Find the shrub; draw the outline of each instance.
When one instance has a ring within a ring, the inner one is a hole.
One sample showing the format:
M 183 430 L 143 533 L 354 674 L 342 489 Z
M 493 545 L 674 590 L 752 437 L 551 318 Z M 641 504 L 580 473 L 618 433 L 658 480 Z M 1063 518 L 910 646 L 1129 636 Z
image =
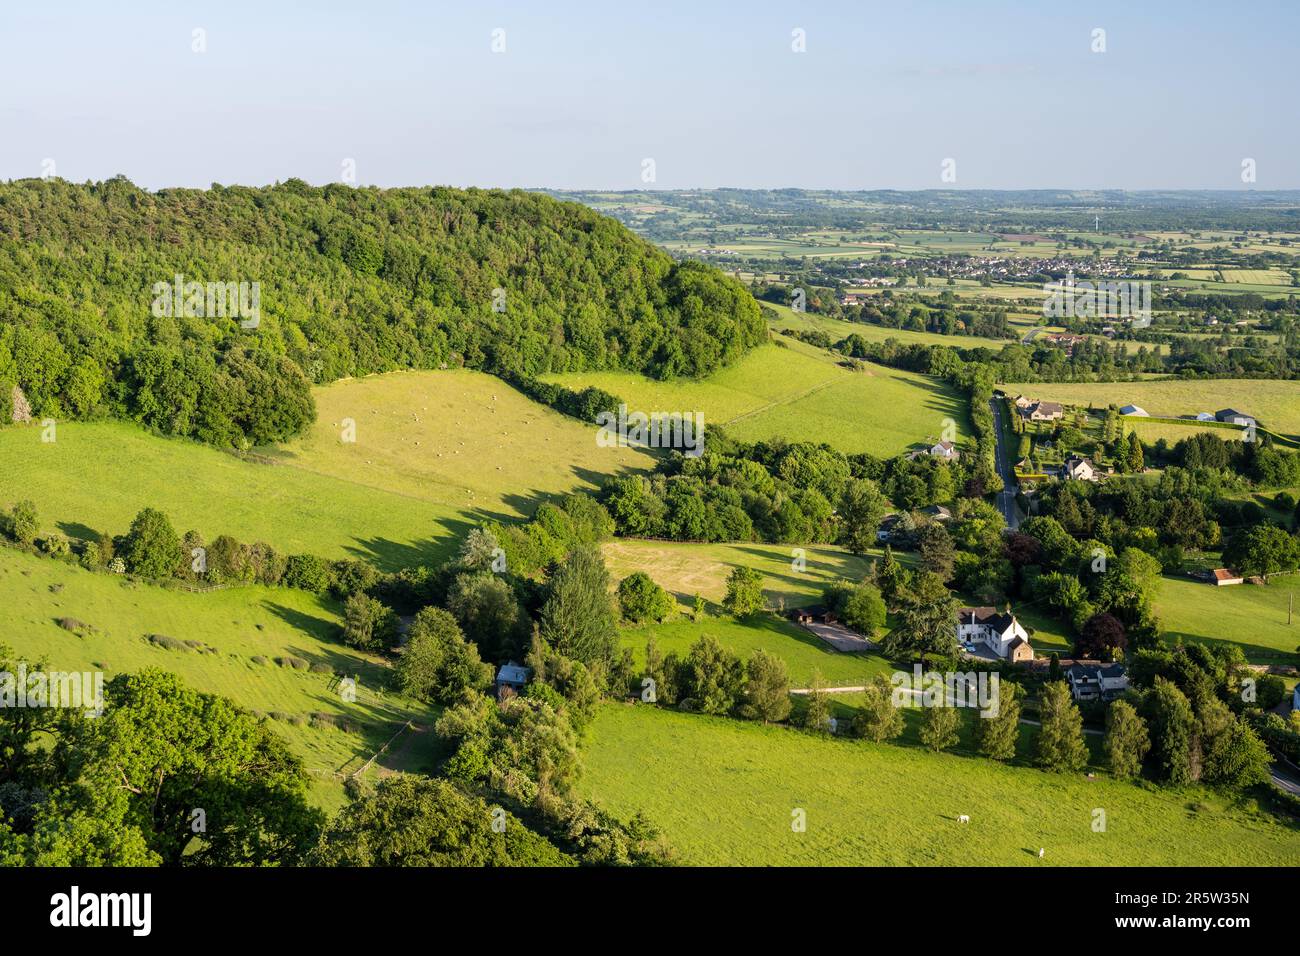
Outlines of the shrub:
M 1285 681 L 1277 675 L 1265 674 L 1258 679 L 1256 685 L 1256 702 L 1261 709 L 1268 711 L 1278 706 L 1287 695 L 1287 689 Z
M 886 620 L 886 605 L 879 589 L 869 582 L 864 581 L 852 587 L 840 582 L 824 590 L 823 598 L 828 608 L 836 614 L 849 627 L 868 637 L 874 636 Z
M 71 548 L 68 538 L 62 534 L 55 532 L 42 539 L 40 546 L 42 550 L 51 557 L 62 558 L 66 557 L 70 554 Z
M 25 499 L 15 504 L 6 524 L 9 535 L 20 544 L 29 545 L 33 544 L 39 531 L 39 517 L 34 503 L 29 500 Z
M 156 634 L 150 634 L 145 636 L 148 641 L 156 646 L 169 650 L 185 651 L 189 649 L 186 642 L 166 635 Z
M 324 593 L 329 589 L 331 583 L 330 566 L 326 561 L 314 555 L 304 554 L 290 555 L 287 559 L 282 581 L 283 585 L 319 594 Z
M 379 601 L 358 592 L 351 595 L 344 604 L 343 640 L 350 646 L 365 650 L 374 650 L 390 644 L 396 639 L 397 619 L 395 614 Z
M 672 613 L 676 604 L 671 595 L 653 581 L 646 573 L 638 571 L 626 577 L 619 583 L 618 596 L 621 611 L 624 618 L 635 623 L 641 623 L 647 621 L 661 621 Z
M 726 584 L 726 595 L 724 599 L 724 605 L 730 613 L 739 618 L 751 616 L 763 608 L 763 575 L 754 569 L 743 567 L 735 567 L 729 575 Z

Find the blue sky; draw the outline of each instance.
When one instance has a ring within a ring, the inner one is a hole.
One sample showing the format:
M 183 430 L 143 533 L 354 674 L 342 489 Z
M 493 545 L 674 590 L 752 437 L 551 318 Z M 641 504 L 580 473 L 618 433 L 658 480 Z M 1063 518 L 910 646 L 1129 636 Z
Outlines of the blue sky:
M 1241 188 L 1241 160 L 1255 159 L 1258 189 L 1300 188 L 1299 4 L 1180 2 L 766 2 L 530 3 L 280 2 L 126 3 L 5 4 L 0 10 L 0 178 L 36 177 L 50 158 L 58 175 L 77 182 L 123 173 L 144 187 L 267 183 L 296 176 L 317 184 L 339 180 L 351 158 L 360 184 L 642 189 L 642 160 L 654 159 L 656 187 L 959 188 Z M 956 160 L 956 184 L 939 179 L 946 158 Z M 1105 29 L 1106 52 L 1091 52 L 1095 28 Z M 206 53 L 192 52 L 194 29 L 206 31 Z M 793 30 L 805 30 L 806 53 L 792 52 Z M 505 53 L 491 51 L 495 29 L 504 30 Z

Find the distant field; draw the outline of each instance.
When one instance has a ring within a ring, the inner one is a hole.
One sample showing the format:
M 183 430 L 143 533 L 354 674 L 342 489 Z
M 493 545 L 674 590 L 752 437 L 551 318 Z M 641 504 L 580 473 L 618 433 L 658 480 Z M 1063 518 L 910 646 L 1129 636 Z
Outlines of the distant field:
M 331 558 L 360 557 L 386 569 L 439 560 L 451 553 L 472 524 L 473 514 L 335 478 L 287 467 L 249 462 L 195 442 L 159 437 L 121 422 L 59 423 L 56 442 L 42 443 L 38 426 L 0 427 L 0 507 L 28 497 L 36 503 L 45 530 L 59 529 L 74 537 L 89 538 L 99 533 L 124 534 L 136 513 L 146 505 L 166 512 L 179 533 L 195 528 L 209 540 L 223 532 L 245 541 L 264 540 L 283 552 L 308 552 Z
M 726 648 L 747 660 L 757 650 L 762 649 L 785 661 L 793 688 L 808 688 L 815 673 L 820 673 L 829 686 L 859 686 L 865 684 L 877 673 L 890 673 L 894 668 L 878 655 L 851 654 L 835 651 L 809 631 L 771 615 L 763 615 L 747 621 L 738 621 L 725 617 L 708 619 L 698 623 L 684 620 L 620 629 L 622 645 L 632 648 L 638 664 L 644 663 L 646 643 L 652 635 L 661 653 L 675 651 L 684 656 L 692 643 L 705 634 L 714 637 Z
M 971 336 L 951 336 L 935 333 L 893 329 L 871 324 L 844 321 L 808 313 L 796 313 L 787 306 L 764 302 L 764 306 L 776 312 L 779 317 L 772 325 L 778 329 L 807 330 L 821 330 L 837 340 L 855 333 L 870 342 L 882 341 L 891 338 L 906 344 L 943 345 L 958 348 L 985 347 L 998 350 L 1013 341 Z
M 1289 273 L 1280 269 L 1220 269 L 1220 274 L 1223 282 L 1268 285 L 1289 285 L 1291 281 Z
M 1287 437 L 1300 437 L 1300 382 L 1292 381 L 1215 379 L 1210 380 L 1162 379 L 1142 382 L 1092 383 L 1050 383 L 1007 386 L 1011 395 L 1021 391 L 1030 396 L 1074 404 L 1104 407 L 1109 404 L 1137 404 L 1155 417 L 1174 417 L 1230 407 L 1254 416 L 1266 427 Z
M 746 441 L 776 437 L 827 443 L 846 453 L 868 452 L 888 456 L 941 435 L 946 418 L 955 420 L 959 438 L 969 435 L 968 414 L 961 396 L 944 382 L 921 375 L 871 365 L 862 373 L 842 368 L 825 351 L 787 340 L 784 348 L 775 344 L 759 347 L 733 366 L 702 380 L 659 381 L 628 373 L 576 373 L 547 377 L 570 387 L 599 386 L 625 399 L 634 411 L 702 411 L 707 424 L 722 425 L 729 434 Z
M 593 490 L 604 476 L 632 469 L 653 467 L 654 459 L 641 449 L 597 447 L 595 423 L 585 424 L 535 402 L 491 375 L 465 370 L 397 372 L 340 381 L 315 390 L 318 420 L 306 435 L 286 445 L 258 451 L 294 467 L 464 511 L 483 509 L 505 518 L 529 516 L 541 499 L 580 490 Z M 355 442 L 342 441 L 345 418 L 355 422 Z
M 603 544 L 603 554 L 614 582 L 636 571 L 644 571 L 658 584 L 676 596 L 684 610 L 693 607 L 693 596 L 700 593 L 708 601 L 720 603 L 725 593 L 725 580 L 735 566 L 746 566 L 760 571 L 765 576 L 764 591 L 770 605 L 783 599 L 787 607 L 817 603 L 826 585 L 839 577 L 859 581 L 870 569 L 870 557 L 856 556 L 841 548 L 830 546 L 810 546 L 804 548 L 805 571 L 797 571 L 792 566 L 792 546 L 753 543 L 733 544 L 698 544 L 618 538 Z
M 1155 606 L 1163 636 L 1171 644 L 1174 640 L 1233 643 L 1240 645 L 1250 660 L 1261 663 L 1277 663 L 1279 655 L 1297 663 L 1297 649 L 1300 645 L 1300 600 L 1293 624 L 1287 625 L 1287 606 L 1291 595 L 1300 591 L 1300 575 L 1275 575 L 1267 586 L 1245 584 L 1225 587 L 1215 587 L 1185 578 L 1164 577 Z
M 276 711 L 302 718 L 303 727 L 276 720 L 272 725 L 326 784 L 330 773 L 346 766 L 355 770 L 408 719 L 425 725 L 432 712 L 401 698 L 376 692 L 388 670 L 381 661 L 349 648 L 338 639 L 339 615 L 334 603 L 294 589 L 244 587 L 199 594 L 135 583 L 110 574 L 95 573 L 0 546 L 0 607 L 5 608 L 5 627 L 0 642 L 33 661 L 46 658 L 53 670 L 104 670 L 106 678 L 152 666 L 176 673 L 194 688 L 222 695 L 245 707 L 265 713 Z M 331 668 L 335 673 L 356 678 L 358 695 L 354 703 L 345 702 L 329 676 L 277 665 L 274 658 L 291 656 Z M 319 710 L 356 725 L 358 732 L 306 726 L 308 715 Z M 148 634 L 201 642 L 213 651 L 165 649 L 147 641 Z M 81 637 L 58 626 L 55 619 L 72 617 L 96 629 Z M 378 763 L 398 768 L 426 754 L 395 749 L 393 760 Z
M 934 755 L 914 747 L 814 737 L 789 729 L 662 710 L 652 706 L 607 704 L 600 710 L 584 752 L 583 790 L 603 805 L 623 815 L 642 809 L 665 833 L 684 863 L 699 865 L 945 865 L 1049 866 L 1110 865 L 1293 865 L 1300 856 L 1300 833 L 1261 813 L 1231 807 L 1230 801 L 1205 788 L 1165 791 L 1083 774 L 1060 775 L 953 754 Z M 1092 832 L 1093 808 L 1106 809 L 1106 832 Z M 792 832 L 792 812 L 800 808 L 806 813 L 806 832 Z M 970 825 L 957 825 L 958 814 L 970 814 Z

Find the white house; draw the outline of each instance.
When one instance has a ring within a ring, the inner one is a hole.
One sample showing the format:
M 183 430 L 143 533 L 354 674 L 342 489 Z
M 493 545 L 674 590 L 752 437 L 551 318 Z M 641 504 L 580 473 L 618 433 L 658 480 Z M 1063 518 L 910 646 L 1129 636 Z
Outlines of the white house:
M 1119 409 L 1119 413 L 1124 416 L 1145 417 L 1149 417 L 1148 412 L 1139 406 L 1132 404 L 1123 406 Z
M 954 461 L 959 458 L 960 453 L 952 442 L 948 441 L 942 441 L 930 447 L 928 452 L 931 456 L 941 458 L 950 461 Z
M 1011 612 L 1000 612 L 994 607 L 964 607 L 958 610 L 957 633 L 958 640 L 964 644 L 983 644 L 999 658 L 1015 662 L 1033 660 L 1033 652 L 1027 632 Z
M 1087 481 L 1097 481 L 1098 477 L 1095 467 L 1088 459 L 1071 456 L 1065 460 L 1062 470 L 1062 476 L 1069 479 Z
M 1197 421 L 1207 422 L 1215 420 L 1215 415 L 1208 412 L 1199 412 L 1195 417 Z
M 1064 669 L 1064 673 L 1075 701 L 1100 700 L 1108 701 L 1123 694 L 1128 687 L 1128 680 L 1124 666 L 1118 663 L 1103 663 L 1077 662 Z

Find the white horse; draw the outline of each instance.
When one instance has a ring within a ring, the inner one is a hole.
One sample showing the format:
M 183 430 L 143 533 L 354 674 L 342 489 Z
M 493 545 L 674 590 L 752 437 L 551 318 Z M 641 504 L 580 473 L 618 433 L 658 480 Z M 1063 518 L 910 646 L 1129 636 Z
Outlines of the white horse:
M 969 815 L 962 814 L 957 818 L 959 823 L 963 824 L 967 824 L 971 821 Z

